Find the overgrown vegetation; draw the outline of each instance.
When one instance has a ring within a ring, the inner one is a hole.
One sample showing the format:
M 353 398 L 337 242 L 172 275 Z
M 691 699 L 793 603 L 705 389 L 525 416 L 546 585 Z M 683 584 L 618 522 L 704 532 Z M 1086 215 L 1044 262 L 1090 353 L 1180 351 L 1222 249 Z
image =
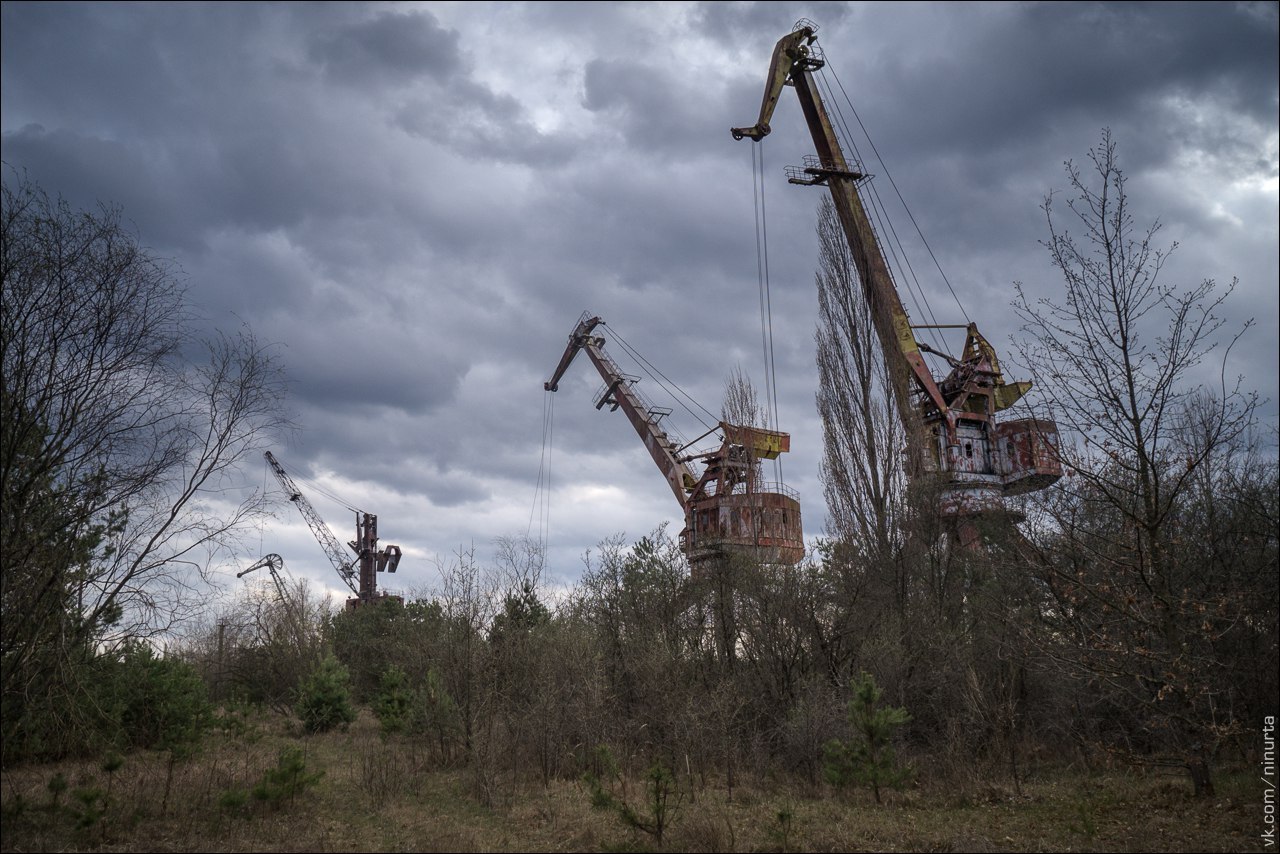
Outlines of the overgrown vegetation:
M 1027 359 L 1041 380 L 1044 406 L 1073 435 L 1060 452 L 1073 477 L 1036 504 L 1043 523 L 1034 540 L 1037 554 L 1028 567 L 1046 590 L 1033 621 L 1021 625 L 1040 661 L 1052 660 L 1074 686 L 1093 742 L 1141 761 L 1173 762 L 1185 768 L 1198 795 L 1213 796 L 1213 758 L 1223 746 L 1256 733 L 1257 722 L 1277 708 L 1277 550 L 1277 450 L 1259 446 L 1255 416 L 1260 397 L 1228 372 L 1227 353 L 1248 327 L 1228 329 L 1218 312 L 1236 286 L 1207 279 L 1186 288 L 1165 282 L 1165 267 L 1176 245 L 1158 246 L 1159 221 L 1143 228 L 1135 222 L 1114 140 L 1106 131 L 1089 156 L 1091 171 L 1067 164 L 1070 187 L 1065 223 L 1051 195 L 1045 202 L 1050 257 L 1064 276 L 1065 296 L 1033 303 L 1021 294 L 1016 305 L 1028 335 Z
M 645 773 L 639 795 L 633 799 L 628 792 L 627 780 L 622 776 L 616 761 L 607 747 L 603 746 L 597 749 L 596 764 L 601 768 L 600 773 L 588 772 L 582 777 L 589 794 L 592 807 L 615 815 L 630 830 L 644 833 L 651 837 L 658 848 L 662 847 L 665 834 L 685 797 L 672 772 L 660 762 L 651 765 Z
M 374 711 L 380 722 L 384 735 L 390 735 L 404 731 L 409 726 L 413 710 L 413 697 L 408 687 L 406 674 L 397 667 L 393 666 L 383 673 L 378 694 L 374 704 Z
M 387 753 L 379 722 L 367 709 L 349 729 L 299 738 L 296 722 L 273 712 L 249 714 L 242 731 L 211 730 L 200 753 L 178 767 L 167 807 L 160 809 L 167 762 L 163 753 L 132 752 L 107 794 L 107 776 L 95 762 L 73 760 L 6 768 L 0 793 L 0 845 L 4 850 L 225 851 L 589 851 L 658 849 L 651 834 L 628 829 L 615 812 L 594 809 L 579 777 L 542 782 L 535 774 L 521 777 L 497 808 L 482 808 L 473 796 L 471 771 L 423 759 L 409 740 Z M 764 851 L 939 850 L 1258 851 L 1259 788 L 1254 768 L 1222 768 L 1216 800 L 1204 801 L 1166 774 L 1121 769 L 1093 771 L 1037 761 L 1024 779 L 1022 795 L 981 775 L 921 774 L 916 784 L 874 809 L 870 798 L 833 798 L 824 785 L 747 764 L 739 769 L 731 798 L 723 772 L 703 778 L 672 767 L 686 798 L 663 830 L 662 851 Z M 645 767 L 615 751 L 623 779 L 612 784 L 647 815 Z M 367 787 L 364 756 L 379 764 L 378 787 Z M 96 790 L 90 824 L 82 799 Z M 265 782 L 262 800 L 252 793 Z
M 272 354 L 247 331 L 202 340 L 191 328 L 179 276 L 172 266 L 143 249 L 114 207 L 79 212 L 20 175 L 5 171 L 0 241 L 3 300 L 0 321 L 3 392 L 0 396 L 0 617 L 0 691 L 3 761 L 61 757 L 103 748 L 120 738 L 136 741 L 131 726 L 151 727 L 145 716 L 123 721 L 119 715 L 132 707 L 108 695 L 142 642 L 170 635 L 200 614 L 211 569 L 266 507 L 257 492 L 236 499 L 236 464 L 261 447 L 282 422 L 282 380 Z M 167 662 L 133 677 L 170 680 Z
M 318 783 L 324 773 L 308 771 L 302 750 L 296 747 L 288 747 L 281 750 L 277 765 L 264 771 L 260 780 L 249 792 L 253 799 L 273 809 L 278 809 Z

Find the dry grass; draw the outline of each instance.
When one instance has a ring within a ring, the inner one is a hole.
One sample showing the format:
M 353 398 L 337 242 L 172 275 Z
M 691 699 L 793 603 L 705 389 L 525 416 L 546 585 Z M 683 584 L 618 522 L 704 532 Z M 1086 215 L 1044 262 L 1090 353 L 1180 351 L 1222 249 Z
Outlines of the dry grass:
M 241 734 L 221 733 L 209 739 L 200 755 L 174 766 L 167 804 L 164 795 L 170 767 L 165 754 L 131 755 L 110 780 L 97 762 L 18 768 L 3 773 L 2 849 L 6 851 L 69 850 L 132 851 L 585 851 L 654 849 L 653 840 L 626 830 L 614 816 L 590 809 L 586 791 L 575 781 L 514 781 L 501 773 L 486 781 L 489 806 L 482 806 L 475 774 L 467 769 L 438 769 L 429 750 L 407 742 L 384 743 L 367 715 L 348 731 L 303 739 L 283 720 L 262 717 Z M 1051 777 L 1026 781 L 1018 795 L 998 784 L 922 779 L 913 790 L 890 794 L 881 808 L 864 792 L 834 793 L 788 782 L 739 781 L 730 800 L 724 789 L 711 785 L 694 789 L 678 810 L 662 847 L 671 851 L 1262 851 L 1262 784 L 1251 775 L 1219 773 L 1217 799 L 1196 802 L 1181 777 L 1116 774 L 1094 777 L 1062 772 Z M 252 800 L 228 807 L 226 791 L 250 789 L 290 745 L 303 748 L 307 771 L 324 771 L 317 785 L 273 805 Z M 106 804 L 99 817 L 78 823 L 76 813 L 87 818 L 84 799 L 95 788 L 100 794 L 90 805 Z M 70 785 L 56 800 L 47 785 L 60 772 Z

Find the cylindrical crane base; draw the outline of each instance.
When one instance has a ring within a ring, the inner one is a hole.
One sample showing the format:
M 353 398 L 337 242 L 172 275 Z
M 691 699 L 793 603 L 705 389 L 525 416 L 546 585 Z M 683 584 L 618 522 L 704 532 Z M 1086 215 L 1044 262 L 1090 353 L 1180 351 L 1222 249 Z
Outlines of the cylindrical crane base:
M 782 492 L 753 492 L 710 496 L 690 506 L 682 541 L 695 575 L 699 563 L 731 555 L 738 555 L 766 564 L 794 565 L 803 559 L 805 553 L 799 501 L 795 498 Z

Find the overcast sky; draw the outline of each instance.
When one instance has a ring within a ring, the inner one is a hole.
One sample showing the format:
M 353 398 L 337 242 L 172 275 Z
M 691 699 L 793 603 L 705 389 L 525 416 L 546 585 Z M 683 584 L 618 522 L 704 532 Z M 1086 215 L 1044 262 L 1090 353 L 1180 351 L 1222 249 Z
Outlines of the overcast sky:
M 739 367 L 762 389 L 765 376 L 750 141 L 733 141 L 728 128 L 755 123 L 773 44 L 803 16 L 816 22 L 831 84 L 841 87 L 884 162 L 866 164 L 881 197 L 902 196 L 959 302 L 952 298 L 927 252 L 911 259 L 938 322 L 973 320 L 1004 354 L 1019 325 L 1009 305 L 1019 281 L 1036 297 L 1062 293 L 1043 246 L 1045 194 L 1066 188 L 1064 160 L 1082 162 L 1110 127 L 1138 222 L 1162 221 L 1161 242 L 1180 244 L 1164 274 L 1173 283 L 1240 280 L 1227 308 L 1232 329 L 1256 319 L 1228 368 L 1270 400 L 1263 409 L 1274 425 L 1277 399 L 1277 3 L 392 3 L 2 3 L 3 161 L 78 206 L 118 203 L 146 246 L 182 265 L 192 306 L 209 327 L 251 326 L 260 339 L 277 343 L 292 382 L 291 405 L 300 428 L 274 451 L 292 473 L 378 516 L 382 541 L 404 548 L 400 572 L 380 583 L 409 593 L 438 585 L 437 564 L 464 547 L 489 562 L 496 538 L 539 534 L 546 509 L 550 581 L 572 583 L 586 551 L 610 535 L 642 536 L 666 520 L 678 532 L 680 509 L 623 415 L 592 408 L 598 378 L 585 358 L 573 365 L 555 396 L 549 492 L 537 490 L 546 462 L 543 388 L 583 310 L 605 318 L 606 350 L 634 374 L 615 332 L 707 409 L 718 413 L 726 379 Z M 780 428 L 793 434 L 781 474 L 800 494 L 808 538 L 824 532 L 814 358 L 817 189 L 787 185 L 782 170 L 813 150 L 791 92 L 784 92 L 763 148 L 769 289 Z M 286 504 L 249 550 L 282 554 L 291 572 L 347 595 L 298 513 Z M 307 495 L 343 542 L 354 537 L 352 514 L 315 491 Z M 689 438 L 704 428 L 678 405 L 668 420 Z M 263 465 L 251 465 L 245 482 L 277 489 Z M 674 406 L 648 378 L 640 386 L 656 404 Z M 890 212 L 897 232 L 915 231 L 907 214 Z

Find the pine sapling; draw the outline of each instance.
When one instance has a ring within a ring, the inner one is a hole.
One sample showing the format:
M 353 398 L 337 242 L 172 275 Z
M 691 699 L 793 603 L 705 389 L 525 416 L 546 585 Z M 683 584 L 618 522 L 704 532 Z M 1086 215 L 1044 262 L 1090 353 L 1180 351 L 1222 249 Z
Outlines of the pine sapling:
M 912 777 L 912 769 L 898 764 L 892 741 L 895 731 L 912 718 L 905 708 L 880 707 L 881 693 L 871 676 L 865 672 L 851 685 L 854 695 L 849 705 L 849 720 L 853 730 L 853 737 L 849 742 L 833 739 L 825 745 L 824 771 L 828 781 L 838 788 L 851 784 L 871 786 L 877 804 L 882 803 L 881 787 L 900 788 Z

